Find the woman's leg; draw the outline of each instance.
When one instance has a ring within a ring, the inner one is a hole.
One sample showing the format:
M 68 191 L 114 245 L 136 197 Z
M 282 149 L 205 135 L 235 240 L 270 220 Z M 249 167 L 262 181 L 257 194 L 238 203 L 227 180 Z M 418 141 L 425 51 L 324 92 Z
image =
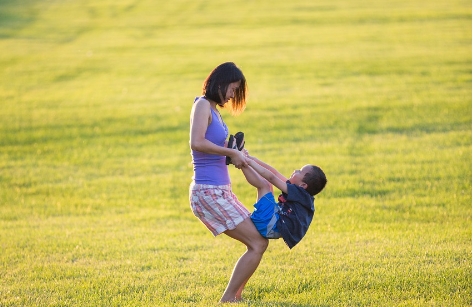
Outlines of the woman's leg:
M 226 289 L 221 299 L 221 302 L 231 302 L 241 298 L 241 293 L 246 283 L 255 271 L 257 268 L 268 245 L 268 240 L 262 237 L 256 229 L 250 218 L 247 218 L 234 229 L 223 232 L 230 237 L 239 241 L 246 245 L 247 250 L 237 262 L 234 269 Z
M 237 292 L 235 296 L 236 301 L 241 301 L 242 299 L 242 292 L 244 289 L 245 285 L 246 285 L 248 280 L 246 280 L 240 287 Z

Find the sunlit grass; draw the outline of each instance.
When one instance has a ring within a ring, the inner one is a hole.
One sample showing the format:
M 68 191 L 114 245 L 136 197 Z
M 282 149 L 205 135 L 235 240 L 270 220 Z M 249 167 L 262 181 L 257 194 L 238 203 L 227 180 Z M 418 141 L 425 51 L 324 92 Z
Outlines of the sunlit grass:
M 3 1 L 0 13 L 0 158 L 0 306 L 215 306 L 244 247 L 224 236 L 214 238 L 192 214 L 188 204 L 188 189 L 192 173 L 188 143 L 189 113 L 194 96 L 200 95 L 202 82 L 211 69 L 223 61 L 234 61 L 242 68 L 249 83 L 250 97 L 246 112 L 237 118 L 221 112 L 231 131 L 245 131 L 247 149 L 287 174 L 309 162 L 323 167 L 330 183 L 316 199 L 316 215 L 307 235 L 291 252 L 281 240 L 272 242 L 244 294 L 248 306 L 471 306 L 472 146 L 471 2 L 465 1 L 338 1 L 325 2 L 291 1 L 211 2 L 180 0 L 163 3 L 124 1 L 67 2 Z M 230 168 L 234 192 L 250 210 L 256 195 L 238 170 Z

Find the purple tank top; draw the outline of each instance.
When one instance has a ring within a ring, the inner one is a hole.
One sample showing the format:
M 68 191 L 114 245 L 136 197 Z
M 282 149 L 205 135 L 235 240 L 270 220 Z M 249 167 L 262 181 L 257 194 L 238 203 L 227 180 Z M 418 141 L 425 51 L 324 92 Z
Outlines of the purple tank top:
M 194 172 L 193 180 L 198 184 L 219 185 L 225 185 L 230 184 L 230 179 L 227 166 L 225 162 L 225 156 L 210 154 L 192 150 L 192 160 Z M 204 138 L 219 146 L 224 146 L 226 140 L 228 135 L 228 129 L 225 123 L 221 121 L 220 116 L 211 108 L 212 120 L 206 131 Z M 196 102 L 200 97 L 196 97 L 194 102 Z

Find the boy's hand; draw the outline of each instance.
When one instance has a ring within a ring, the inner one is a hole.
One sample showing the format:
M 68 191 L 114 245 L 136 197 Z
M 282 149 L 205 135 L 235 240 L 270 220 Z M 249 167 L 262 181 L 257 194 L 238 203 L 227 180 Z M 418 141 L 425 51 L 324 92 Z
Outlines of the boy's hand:
M 235 150 L 235 152 L 231 158 L 231 162 L 236 168 L 240 169 L 243 167 L 247 166 L 247 159 L 243 153 L 239 151 Z

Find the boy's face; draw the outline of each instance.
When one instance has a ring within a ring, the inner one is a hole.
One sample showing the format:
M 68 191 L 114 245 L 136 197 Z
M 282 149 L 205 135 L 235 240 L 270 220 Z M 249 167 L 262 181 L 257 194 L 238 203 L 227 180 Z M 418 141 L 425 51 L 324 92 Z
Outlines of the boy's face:
M 300 186 L 301 186 L 304 184 L 306 188 L 306 184 L 303 181 L 304 175 L 311 171 L 312 167 L 311 165 L 304 165 L 300 170 L 296 170 L 294 171 L 289 179 L 290 183 Z

